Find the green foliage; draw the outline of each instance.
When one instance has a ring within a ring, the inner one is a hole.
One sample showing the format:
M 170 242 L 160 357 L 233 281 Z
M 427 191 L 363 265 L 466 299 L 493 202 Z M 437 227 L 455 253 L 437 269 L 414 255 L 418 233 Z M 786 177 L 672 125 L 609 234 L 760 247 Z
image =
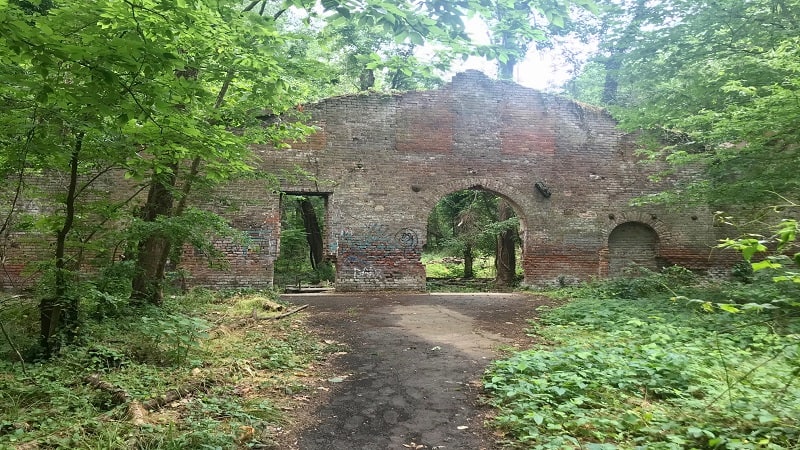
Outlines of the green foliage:
M 189 244 L 194 248 L 196 253 L 204 256 L 210 266 L 225 267 L 225 261 L 223 253 L 214 245 L 214 241 L 226 240 L 239 245 L 245 245 L 249 242 L 246 234 L 230 226 L 226 219 L 212 212 L 189 207 L 180 216 L 160 216 L 152 221 L 147 221 L 136 218 L 132 220 L 130 225 L 124 233 L 122 238 L 128 242 L 125 255 L 126 259 L 134 259 L 139 256 L 136 244 L 146 237 L 153 235 L 163 236 L 171 242 Z M 180 261 L 180 254 L 172 255 L 176 261 Z M 181 252 L 183 247 L 177 247 L 174 252 Z
M 146 316 L 142 316 L 139 323 L 134 326 L 134 330 L 142 334 L 148 344 L 147 356 L 162 359 L 168 363 L 181 364 L 186 363 L 190 351 L 200 349 L 200 340 L 210 337 L 207 332 L 211 326 L 208 322 L 200 318 L 190 317 L 178 313 L 174 313 L 166 317 L 157 319 Z
M 451 257 L 437 258 L 431 255 L 424 255 L 422 259 L 422 263 L 425 267 L 426 273 L 426 277 L 431 278 L 456 278 L 463 277 L 464 271 L 463 260 Z
M 638 0 L 601 2 L 603 12 L 593 25 L 581 31 L 584 39 L 598 39 L 599 49 L 573 87 L 581 89 L 578 99 L 597 100 L 597 91 L 602 91 L 601 99 L 626 129 L 649 129 L 660 142 L 655 146 L 644 145 L 647 157 L 667 163 L 673 172 L 701 165 L 705 176 L 680 185 L 669 195 L 656 196 L 653 200 L 689 201 L 736 206 L 765 204 L 776 194 L 795 198 L 800 190 L 797 176 L 798 130 L 792 119 L 798 115 L 797 95 L 800 84 L 800 66 L 797 62 L 800 4 L 795 0 L 777 2 L 769 0 L 743 2 L 738 0 L 710 1 L 672 0 L 655 3 Z
M 0 292 L 0 321 L 6 333 L 12 337 L 12 344 L 3 337 L 0 341 L 0 360 L 18 361 L 14 348 L 26 354 L 32 349 L 36 347 L 38 334 L 36 323 L 38 313 L 36 302 L 31 298 L 24 296 L 13 296 Z
M 456 278 L 463 277 L 464 273 L 464 264 L 462 259 L 452 256 L 429 254 L 424 254 L 421 263 L 425 266 L 427 278 Z M 493 256 L 482 255 L 475 258 L 474 263 L 474 276 L 477 278 L 494 278 L 495 272 Z
M 451 57 L 443 52 L 438 52 L 432 56 L 430 60 L 420 60 L 415 54 L 419 44 L 410 41 L 410 34 L 404 30 L 395 36 L 388 34 L 382 26 L 363 26 L 351 21 L 342 23 L 333 23 L 321 31 L 319 41 L 330 68 L 324 73 L 330 83 L 325 93 L 337 94 L 371 90 L 385 91 L 398 90 L 420 90 L 433 88 L 443 84 L 441 77 L 449 67 Z
M 785 218 L 798 210 L 798 205 L 792 202 L 773 208 L 779 217 L 770 217 L 773 222 L 771 236 L 765 236 L 751 233 L 735 239 L 722 239 L 717 248 L 739 251 L 744 261 L 733 267 L 733 276 L 744 283 L 761 282 L 743 291 L 751 295 L 748 301 L 721 301 L 701 297 L 692 300 L 708 310 L 718 308 L 735 314 L 744 310 L 789 309 L 800 312 L 800 249 L 797 242 L 797 237 L 800 232 L 800 224 L 796 218 Z M 732 225 L 729 217 L 724 217 L 726 223 Z M 731 299 L 736 299 L 737 295 L 731 295 Z M 688 298 L 681 295 L 682 300 Z
M 513 1 L 479 0 L 470 7 L 470 14 L 481 18 L 487 25 L 491 43 L 483 45 L 477 45 L 474 52 L 478 55 L 498 63 L 498 77 L 502 79 L 511 79 L 515 65 L 525 58 L 531 47 L 546 47 L 553 36 L 562 33 L 580 10 L 595 11 L 597 6 L 593 0 L 561 0 L 533 3 L 526 1 Z
M 674 289 L 692 284 L 697 280 L 697 276 L 688 269 L 680 266 L 670 266 L 659 272 L 654 272 L 642 267 L 634 267 L 626 270 L 626 276 L 603 282 L 598 285 L 598 293 L 613 298 L 620 298 L 635 299 L 661 293 L 673 292 Z
M 47 361 L 27 365 L 25 374 L 5 341 L 0 342 L 0 449 L 32 444 L 42 448 L 109 449 L 150 448 L 156 449 L 268 447 L 274 445 L 272 431 L 282 422 L 285 397 L 306 389 L 304 379 L 293 377 L 293 372 L 306 370 L 309 363 L 341 348 L 322 344 L 294 322 L 260 322 L 257 327 L 241 324 L 251 316 L 253 306 L 273 297 L 270 293 L 229 295 L 200 289 L 185 296 L 167 298 L 162 308 L 121 306 L 114 319 L 88 320 L 83 323 L 87 344 L 68 346 L 57 356 Z M 105 381 L 124 390 L 134 399 L 142 402 L 201 379 L 210 379 L 214 386 L 206 393 L 198 392 L 163 408 L 164 412 L 151 411 L 144 426 L 137 426 L 125 418 L 126 405 L 121 405 L 108 393 L 90 386 L 83 378 L 96 373 Z M 35 305 L 3 298 L 0 317 L 13 340 L 20 344 L 26 332 L 36 335 Z M 26 305 L 33 315 L 25 318 Z M 91 302 L 86 302 L 83 307 L 92 308 Z
M 5 153 L 0 159 L 2 179 L 14 174 L 19 193 L 32 203 L 34 231 L 57 239 L 53 257 L 44 256 L 54 273 L 49 279 L 52 291 L 43 297 L 42 310 L 54 310 L 44 315 L 74 321 L 75 304 L 81 297 L 82 287 L 74 286 L 89 258 L 99 267 L 113 263 L 123 229 L 132 223 L 130 238 L 146 241 L 154 237 L 167 240 L 179 249 L 185 241 L 210 255 L 210 237 L 231 234 L 222 220 L 186 207 L 189 195 L 251 172 L 254 160 L 247 144 L 281 140 L 297 133 L 290 123 L 280 127 L 262 127 L 257 111 L 267 107 L 277 114 L 298 104 L 303 84 L 285 74 L 283 48 L 294 37 L 278 34 L 274 21 L 241 10 L 239 2 L 198 1 L 170 3 L 147 0 L 132 2 L 95 0 L 87 2 L 65 1 L 41 12 L 13 2 L 0 9 L 0 21 L 8 25 L 0 40 L 0 96 L 3 100 L 0 118 L 0 137 Z M 126 255 L 142 261 L 162 261 L 168 255 L 152 255 L 156 248 L 131 244 Z M 140 215 L 132 200 L 149 186 L 143 224 L 132 219 Z M 159 286 L 164 273 L 157 273 L 152 282 Z M 43 325 L 46 329 L 58 328 L 57 322 Z M 48 186 L 39 192 L 26 186 Z M 2 211 L 13 219 L 16 211 Z M 43 341 L 49 353 L 48 336 Z M 13 199 L 11 208 L 20 208 Z
M 750 283 L 754 281 L 754 277 L 755 273 L 752 267 L 752 264 L 747 261 L 739 261 L 732 267 L 731 271 L 731 275 L 734 280 L 744 283 Z
M 606 293 L 583 287 L 579 299 L 553 311 L 534 324 L 539 336 L 552 344 L 524 351 L 492 364 L 483 381 L 498 412 L 493 424 L 507 432 L 510 439 L 524 448 L 651 448 L 655 449 L 710 448 L 795 448 L 800 442 L 800 431 L 794 418 L 800 413 L 799 391 L 794 380 L 798 376 L 797 335 L 777 333 L 757 317 L 747 320 L 729 315 L 709 315 L 660 295 L 631 299 L 609 298 Z
M 499 197 L 491 192 L 479 190 L 465 190 L 452 193 L 443 198 L 434 208 L 428 219 L 426 252 L 441 252 L 446 251 L 455 256 L 463 256 L 461 253 L 467 244 L 480 254 L 494 254 L 496 246 L 496 237 L 499 232 L 510 229 L 516 230 L 519 226 L 519 219 L 515 217 L 502 221 L 498 221 L 497 208 Z

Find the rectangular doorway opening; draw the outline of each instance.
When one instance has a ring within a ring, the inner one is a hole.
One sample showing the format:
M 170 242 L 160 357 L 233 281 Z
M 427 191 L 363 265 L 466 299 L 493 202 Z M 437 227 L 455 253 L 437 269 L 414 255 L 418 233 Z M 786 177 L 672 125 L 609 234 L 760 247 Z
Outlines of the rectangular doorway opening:
M 335 278 L 335 267 L 326 255 L 326 235 L 328 227 L 328 207 L 329 193 L 309 192 L 282 192 L 280 201 L 281 229 L 279 255 L 275 263 L 275 286 L 290 291 L 305 291 L 332 288 Z

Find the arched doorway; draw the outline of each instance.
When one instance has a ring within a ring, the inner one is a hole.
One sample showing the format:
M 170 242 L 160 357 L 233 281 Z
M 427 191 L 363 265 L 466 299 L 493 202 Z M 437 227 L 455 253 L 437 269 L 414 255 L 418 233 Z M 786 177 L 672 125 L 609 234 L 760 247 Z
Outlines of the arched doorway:
M 521 276 L 520 256 L 521 252 L 520 222 L 510 202 L 503 196 L 481 186 L 474 186 L 468 189 L 460 190 L 444 195 L 432 209 L 428 217 L 422 262 L 431 289 L 446 289 L 455 285 L 462 285 L 481 290 L 504 289 L 513 286 Z
M 624 275 L 627 268 L 634 267 L 639 267 L 654 271 L 659 270 L 658 263 L 658 249 L 659 237 L 655 230 L 647 224 L 639 222 L 626 222 L 615 227 L 609 235 L 608 242 L 609 276 L 613 277 Z

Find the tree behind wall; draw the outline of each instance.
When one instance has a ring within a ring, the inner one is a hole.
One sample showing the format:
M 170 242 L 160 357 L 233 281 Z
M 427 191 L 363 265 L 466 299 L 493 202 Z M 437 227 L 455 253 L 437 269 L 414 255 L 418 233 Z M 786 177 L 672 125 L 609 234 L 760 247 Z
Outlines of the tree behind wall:
M 473 264 L 477 254 L 498 254 L 499 236 L 505 233 L 511 234 L 508 240 L 514 248 L 518 242 L 516 238 L 518 222 L 509 205 L 505 211 L 499 211 L 500 206 L 508 202 L 488 191 L 478 190 L 465 190 L 452 193 L 444 197 L 436 206 L 429 216 L 427 229 L 428 233 L 426 251 L 443 253 L 461 257 L 464 262 L 464 278 L 474 278 Z M 509 267 L 508 285 L 513 284 L 517 260 L 512 256 L 505 259 L 501 262 Z M 514 249 L 505 255 L 515 255 Z M 499 217 L 506 217 L 501 222 Z
M 796 119 L 800 113 L 796 99 L 800 90 L 800 69 L 797 64 L 800 32 L 800 2 L 763 0 L 743 2 L 738 0 L 708 1 L 672 0 L 657 3 L 627 0 L 622 8 L 609 0 L 600 19 L 603 26 L 594 38 L 599 39 L 599 51 L 588 70 L 573 83 L 578 100 L 585 99 L 585 93 L 597 92 L 597 81 L 612 80 L 612 88 L 603 88 L 606 104 L 625 129 L 648 129 L 658 146 L 648 146 L 650 158 L 669 162 L 675 170 L 684 170 L 687 166 L 704 167 L 705 176 L 651 199 L 706 204 L 738 206 L 781 203 L 776 193 L 787 198 L 800 197 L 800 183 L 797 176 L 800 154 L 796 143 L 800 138 Z
M 496 286 L 506 288 L 513 286 L 516 280 L 516 248 L 518 231 L 516 227 L 506 227 L 497 234 L 497 247 L 495 263 L 496 273 Z M 498 221 L 501 223 L 506 222 L 515 217 L 513 210 L 505 199 L 500 199 L 498 203 Z
M 325 208 L 325 198 L 321 196 L 298 196 L 283 194 L 281 201 L 281 235 L 280 254 L 275 263 L 275 273 L 276 283 L 280 284 L 317 283 L 325 281 L 333 281 L 333 271 L 330 263 L 324 259 L 323 232 Z
M 324 258 L 323 236 L 319 218 L 312 202 L 308 197 L 303 197 L 298 200 L 298 207 L 301 214 L 307 242 L 309 246 L 309 258 L 313 269 L 318 270 L 323 262 Z

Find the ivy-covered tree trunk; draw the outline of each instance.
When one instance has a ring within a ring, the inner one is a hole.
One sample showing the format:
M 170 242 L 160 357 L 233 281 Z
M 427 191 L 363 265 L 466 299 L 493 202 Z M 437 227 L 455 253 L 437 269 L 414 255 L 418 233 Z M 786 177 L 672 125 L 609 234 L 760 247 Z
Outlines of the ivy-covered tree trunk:
M 310 258 L 313 269 L 318 269 L 324 258 L 324 249 L 322 232 L 316 212 L 313 203 L 307 198 L 298 199 L 298 204 L 306 233 L 306 237 L 310 250 Z
M 58 343 L 54 338 L 62 328 L 66 328 L 66 338 L 71 341 L 76 335 L 78 316 L 78 299 L 69 293 L 66 258 L 66 244 L 67 238 L 74 225 L 79 163 L 84 134 L 79 132 L 76 136 L 76 142 L 70 157 L 70 175 L 65 204 L 65 211 L 64 222 L 56 237 L 54 285 L 53 295 L 42 299 L 39 306 L 40 314 L 40 344 L 44 352 L 44 357 L 50 357 L 58 347 Z
M 495 263 L 496 273 L 496 278 L 495 282 L 498 287 L 509 287 L 513 285 L 515 277 L 516 262 L 515 245 L 515 229 L 507 229 L 499 233 L 497 241 L 497 247 Z M 498 221 L 503 222 L 513 217 L 513 210 L 510 206 L 504 199 L 500 199 L 498 206 Z
M 136 268 L 132 286 L 132 298 L 141 302 L 159 305 L 163 302 L 163 289 L 165 277 L 165 270 L 172 243 L 167 235 L 159 231 L 152 233 L 139 243 L 136 261 Z M 141 219 L 146 222 L 154 222 L 159 216 L 168 217 L 173 213 L 174 196 L 173 191 L 176 180 L 177 164 L 173 164 L 169 173 L 154 177 L 142 212 Z

